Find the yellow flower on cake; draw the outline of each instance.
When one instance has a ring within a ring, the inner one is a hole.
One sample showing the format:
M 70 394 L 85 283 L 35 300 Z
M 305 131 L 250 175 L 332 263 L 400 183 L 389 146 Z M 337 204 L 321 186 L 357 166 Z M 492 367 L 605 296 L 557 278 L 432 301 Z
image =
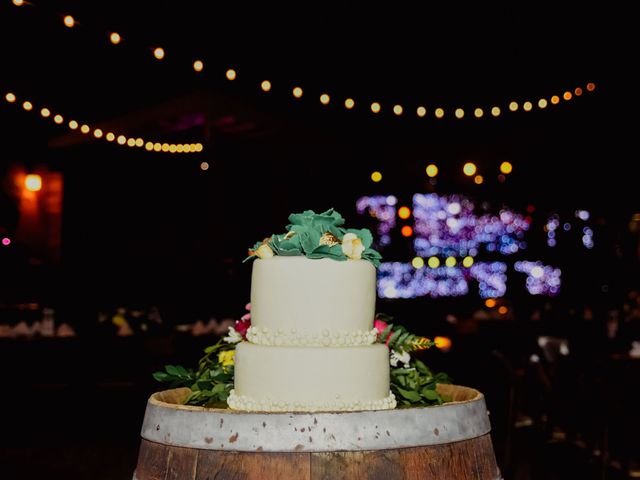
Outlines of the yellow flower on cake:
M 257 249 L 256 248 L 255 255 L 262 259 L 271 258 L 274 256 L 274 253 L 270 246 L 266 243 L 262 243 Z
M 235 350 L 226 350 L 228 351 L 223 351 L 219 353 L 218 354 L 218 363 L 225 367 L 229 366 L 233 366 L 235 362 L 234 361 Z
M 342 240 L 342 251 L 348 258 L 353 259 L 361 259 L 364 251 L 365 247 L 361 239 L 357 237 L 357 235 L 353 233 L 346 233 Z

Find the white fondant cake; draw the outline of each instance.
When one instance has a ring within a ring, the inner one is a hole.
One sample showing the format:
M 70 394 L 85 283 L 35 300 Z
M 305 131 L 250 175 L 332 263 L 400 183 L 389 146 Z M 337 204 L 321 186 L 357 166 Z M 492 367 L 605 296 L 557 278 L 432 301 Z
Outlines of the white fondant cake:
M 245 410 L 284 411 L 356 410 L 392 408 L 391 404 L 395 404 L 389 393 L 389 355 L 386 346 L 381 344 L 346 347 L 278 347 L 259 345 L 244 342 L 236 348 L 235 393 L 228 399 L 230 407 Z
M 392 409 L 397 403 L 389 388 L 389 353 L 385 344 L 373 344 L 377 336 L 373 327 L 376 285 L 375 267 L 367 260 L 310 259 L 302 256 L 275 256 L 267 259 L 256 259 L 253 264 L 251 295 L 251 327 L 247 333 L 248 342 L 238 344 L 235 354 L 235 387 L 227 401 L 232 409 L 251 411 L 318 411 Z
M 311 259 L 301 256 L 276 256 L 266 260 L 256 259 L 253 264 L 251 291 L 252 314 L 250 340 L 254 343 L 275 344 L 275 341 L 266 341 L 270 337 L 282 336 L 291 345 L 296 338 L 302 340 L 302 344 L 327 345 L 322 341 L 328 337 L 331 345 L 338 345 L 339 338 L 356 332 L 366 345 L 375 341 L 375 332 L 371 333 L 375 311 L 376 289 L 376 268 L 367 260 L 336 261 L 331 259 Z

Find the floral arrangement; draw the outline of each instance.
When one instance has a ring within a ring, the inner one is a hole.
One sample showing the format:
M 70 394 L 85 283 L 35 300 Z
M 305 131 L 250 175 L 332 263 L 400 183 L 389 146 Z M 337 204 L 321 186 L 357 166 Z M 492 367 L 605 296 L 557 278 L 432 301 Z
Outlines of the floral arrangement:
M 378 331 L 377 342 L 387 344 L 390 354 L 390 386 L 400 406 L 438 405 L 450 400 L 439 393 L 436 389 L 437 383 L 452 383 L 447 374 L 442 372 L 434 374 L 421 360 L 412 358 L 412 353 L 430 348 L 436 344 L 430 339 L 412 334 L 403 327 L 392 323 L 393 318 L 383 314 L 377 314 L 373 327 Z M 158 382 L 168 383 L 170 388 L 189 387 L 191 392 L 184 404 L 226 408 L 229 393 L 234 387 L 234 363 L 235 347 L 239 342 L 247 340 L 246 336 L 251 323 L 251 304 L 246 304 L 247 313 L 229 329 L 228 335 L 220 339 L 216 344 L 206 348 L 196 371 L 179 366 L 167 365 L 164 370 L 152 374 Z
M 340 261 L 351 259 L 364 259 L 369 261 L 377 267 L 380 265 L 381 255 L 371 247 L 373 240 L 371 232 L 367 229 L 343 229 L 344 218 L 332 208 L 324 212 L 318 214 L 310 210 L 288 216 L 290 224 L 286 228 L 287 232 L 282 234 L 275 234 L 258 242 L 249 250 L 247 260 L 257 258 L 270 258 L 275 255 L 286 256 L 305 256 L 312 259 L 329 258 Z

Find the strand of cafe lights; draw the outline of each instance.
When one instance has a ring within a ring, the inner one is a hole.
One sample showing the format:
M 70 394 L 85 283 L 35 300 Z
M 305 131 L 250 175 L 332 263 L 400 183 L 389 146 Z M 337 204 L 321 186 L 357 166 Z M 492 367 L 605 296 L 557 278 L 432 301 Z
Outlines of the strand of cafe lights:
M 130 137 L 110 131 L 105 132 L 99 128 L 93 127 L 85 123 L 80 124 L 77 120 L 69 120 L 67 123 L 68 128 L 74 131 L 78 130 L 83 134 L 87 135 L 91 134 L 95 139 L 103 139 L 121 146 L 140 148 L 144 147 L 147 151 L 175 153 L 198 153 L 203 151 L 203 145 L 200 143 L 185 143 L 181 144 L 153 142 L 149 140 L 139 137 Z M 52 110 L 46 107 L 42 107 L 39 112 L 44 119 L 52 119 L 55 124 L 62 125 L 65 121 L 65 117 L 58 113 L 53 114 Z M 29 112 L 35 112 L 36 108 L 30 100 L 25 99 L 20 101 L 23 109 Z M 16 104 L 20 103 L 17 96 L 12 92 L 5 92 L 4 99 L 11 104 Z
M 550 105 L 559 105 L 561 101 L 568 102 L 582 95 L 586 92 L 591 93 L 595 91 L 596 87 L 595 83 L 591 82 L 552 95 L 548 98 L 544 97 L 519 102 L 514 100 L 508 102 L 495 102 L 489 107 L 476 107 L 468 112 L 461 107 L 446 109 L 442 107 L 433 108 L 431 112 L 436 119 L 443 119 L 448 111 L 452 113 L 455 118 L 460 120 L 468 116 L 476 119 L 480 119 L 486 116 L 499 117 L 503 111 L 515 112 L 520 111 L 529 112 L 535 109 L 544 110 Z M 158 45 L 151 47 L 152 55 L 161 62 L 165 57 L 166 53 L 164 48 Z M 363 102 L 373 114 L 379 114 L 384 110 L 380 102 Z M 108 37 L 111 44 L 120 45 L 123 41 L 123 37 L 119 32 L 109 31 Z M 71 29 L 78 24 L 77 20 L 69 13 L 61 17 L 64 25 Z M 405 107 L 400 104 L 394 104 L 390 106 L 390 111 L 399 118 L 405 114 Z M 342 103 L 345 109 L 350 110 L 356 108 L 356 100 L 351 97 L 333 103 Z M 326 106 L 331 104 L 332 98 L 325 90 L 317 97 L 321 105 Z M 422 118 L 427 117 L 427 107 L 423 105 L 413 106 L 415 116 Z M 264 79 L 259 84 L 261 90 L 265 93 L 271 92 L 274 87 L 270 80 Z M 303 88 L 299 85 L 291 88 L 291 94 L 296 99 L 302 99 L 304 92 Z M 204 71 L 204 61 L 196 58 L 192 63 L 193 70 L 198 73 Z M 228 81 L 235 81 L 239 73 L 233 68 L 228 68 L 224 74 Z M 16 7 L 33 4 L 24 0 L 11 0 Z

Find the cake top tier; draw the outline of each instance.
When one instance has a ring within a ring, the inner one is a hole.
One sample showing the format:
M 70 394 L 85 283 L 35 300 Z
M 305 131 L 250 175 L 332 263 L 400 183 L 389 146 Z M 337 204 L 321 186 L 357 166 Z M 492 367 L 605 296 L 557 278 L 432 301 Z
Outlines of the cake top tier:
M 281 234 L 274 234 L 257 243 L 250 249 L 246 260 L 256 258 L 269 258 L 275 255 L 282 256 L 305 256 L 311 259 L 327 258 L 338 261 L 345 261 L 351 259 L 365 259 L 378 268 L 382 256 L 371 247 L 373 240 L 371 232 L 367 229 L 349 229 L 344 227 L 344 218 L 333 209 L 320 213 L 309 210 L 300 213 L 292 214 L 288 217 L 290 224 L 286 226 L 286 232 Z

